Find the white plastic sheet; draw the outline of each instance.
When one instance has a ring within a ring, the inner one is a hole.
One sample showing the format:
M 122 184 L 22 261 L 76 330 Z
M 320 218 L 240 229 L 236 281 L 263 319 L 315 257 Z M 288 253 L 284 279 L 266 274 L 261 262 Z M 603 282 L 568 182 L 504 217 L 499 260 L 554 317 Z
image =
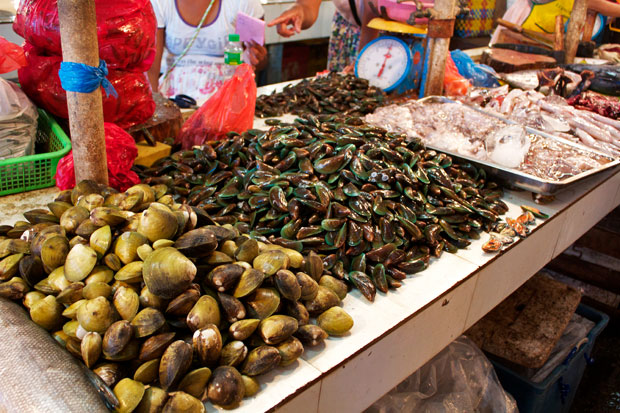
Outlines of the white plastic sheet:
M 12 82 L 0 78 L 0 159 L 3 159 L 26 156 L 34 153 L 34 146 L 36 137 L 38 113 L 34 105 L 20 88 Z

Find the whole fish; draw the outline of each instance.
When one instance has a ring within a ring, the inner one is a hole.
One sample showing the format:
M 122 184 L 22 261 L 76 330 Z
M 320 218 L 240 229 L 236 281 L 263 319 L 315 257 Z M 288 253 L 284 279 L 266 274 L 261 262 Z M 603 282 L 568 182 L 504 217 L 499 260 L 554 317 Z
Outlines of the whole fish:
M 0 298 L 0 329 L 4 337 L 0 340 L 1 361 L 0 366 L 0 412 L 36 413 L 45 412 L 107 413 L 108 409 L 101 400 L 95 388 L 87 378 L 79 364 L 68 352 L 59 346 L 49 333 L 32 322 L 24 310 L 16 303 Z
M 539 70 L 534 69 L 532 70 L 526 70 L 509 73 L 500 74 L 500 78 L 499 79 L 503 81 L 513 88 L 518 88 L 524 90 L 533 90 L 537 88 L 539 84 L 538 74 Z
M 593 72 L 595 76 L 590 80 L 591 84 L 589 88 L 590 90 L 608 95 L 619 96 L 620 94 L 620 65 L 599 65 L 577 64 L 570 64 L 561 66 L 567 69 L 579 73 L 588 70 Z

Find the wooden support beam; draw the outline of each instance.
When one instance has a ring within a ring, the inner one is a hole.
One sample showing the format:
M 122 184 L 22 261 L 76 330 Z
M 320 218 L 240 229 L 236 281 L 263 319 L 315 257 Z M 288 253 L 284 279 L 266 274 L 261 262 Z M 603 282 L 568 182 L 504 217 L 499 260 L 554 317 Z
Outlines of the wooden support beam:
M 427 50 L 428 61 L 425 65 L 427 69 L 426 82 L 424 86 L 424 95 L 441 95 L 443 92 L 443 85 L 445 73 L 445 68 L 449 47 L 450 37 L 432 37 L 431 32 L 431 25 L 433 25 L 432 19 L 429 23 L 429 36 L 427 46 Z M 437 13 L 437 20 L 455 19 L 457 0 L 435 0 L 434 9 Z
M 593 32 L 593 28 L 594 28 L 597 16 L 597 12 L 593 10 L 588 9 L 587 12 L 586 21 L 582 39 L 583 42 L 590 42 L 592 38 Z
M 566 34 L 565 47 L 565 63 L 572 64 L 576 55 L 580 40 L 584 30 L 587 12 L 587 0 L 575 0 L 568 25 Z
M 554 46 L 553 51 L 560 51 L 564 50 L 564 19 L 562 15 L 558 14 L 556 17 L 555 21 L 554 42 Z
M 108 184 L 108 176 L 103 117 L 101 87 L 90 93 L 67 92 L 67 99 L 70 130 L 72 142 L 76 182 L 87 179 L 93 180 L 102 184 Z M 63 57 L 63 61 L 87 64 L 95 67 L 99 66 L 99 59 L 97 33 L 97 26 L 94 0 L 58 0 L 58 9 Z

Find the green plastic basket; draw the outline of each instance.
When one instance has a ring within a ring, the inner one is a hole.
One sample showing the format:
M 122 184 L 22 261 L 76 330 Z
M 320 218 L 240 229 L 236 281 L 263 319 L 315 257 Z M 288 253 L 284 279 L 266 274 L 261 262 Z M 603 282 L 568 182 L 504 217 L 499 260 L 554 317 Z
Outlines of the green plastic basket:
M 46 112 L 39 109 L 38 127 L 36 139 L 37 144 L 49 142 L 49 152 L 15 158 L 0 160 L 0 196 L 49 187 L 55 185 L 55 178 L 56 170 L 59 160 L 71 150 L 71 142 L 65 133 L 55 120 Z

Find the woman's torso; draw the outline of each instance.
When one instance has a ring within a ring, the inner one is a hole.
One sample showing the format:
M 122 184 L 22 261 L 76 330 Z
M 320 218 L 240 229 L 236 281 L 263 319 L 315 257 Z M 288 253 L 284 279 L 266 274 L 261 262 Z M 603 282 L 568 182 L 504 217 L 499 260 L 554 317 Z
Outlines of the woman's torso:
M 164 95 L 169 97 L 179 94 L 185 94 L 195 98 L 200 105 L 217 90 L 229 76 L 224 60 L 224 49 L 227 43 L 228 34 L 235 32 L 235 25 L 237 14 L 241 12 L 254 17 L 261 18 L 264 13 L 259 0 L 221 0 L 215 2 L 215 16 L 210 23 L 204 24 L 199 31 L 197 25 L 185 20 L 179 11 L 177 0 L 151 0 L 158 20 L 158 28 L 165 28 L 165 49 L 161 67 L 164 74 L 160 80 L 160 90 Z M 185 49 L 197 32 L 197 37 L 187 52 L 183 55 Z M 199 23 L 202 13 L 194 22 Z
M 215 17 L 212 22 L 206 24 L 201 28 L 197 37 L 187 54 L 217 57 L 223 57 L 228 34 L 235 32 L 235 24 L 237 13 L 241 11 L 254 17 L 262 17 L 263 11 L 259 0 L 221 0 L 215 2 Z M 179 12 L 177 0 L 152 0 L 157 13 L 159 8 L 165 28 L 165 45 L 168 52 L 174 55 L 180 55 L 195 34 L 198 29 L 196 25 L 190 23 L 183 18 Z

